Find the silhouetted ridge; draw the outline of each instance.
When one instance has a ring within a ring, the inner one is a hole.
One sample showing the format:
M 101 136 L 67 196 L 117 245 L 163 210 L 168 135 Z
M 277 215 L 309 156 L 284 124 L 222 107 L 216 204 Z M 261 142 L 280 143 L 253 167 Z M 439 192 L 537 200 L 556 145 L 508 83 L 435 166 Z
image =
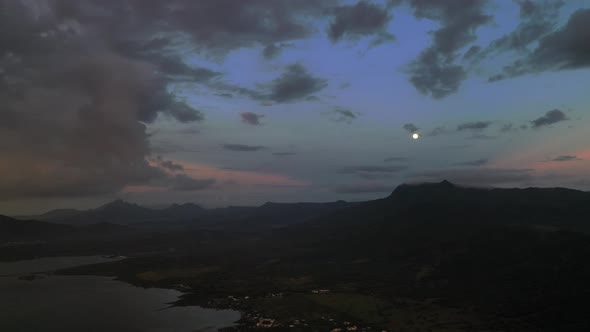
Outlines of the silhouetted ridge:
M 407 184 L 400 184 L 392 193 L 392 194 L 396 193 L 403 192 L 410 190 L 441 190 L 439 191 L 447 190 L 451 190 L 456 188 L 460 188 L 460 187 L 452 183 L 447 180 L 444 180 L 440 182 L 429 183 Z
M 0 216 L 0 240 L 5 239 L 28 238 L 35 238 L 64 233 L 73 231 L 74 227 L 33 220 L 19 220 L 1 215 Z
M 394 215 L 396 219 L 436 222 L 443 222 L 447 221 L 468 223 L 487 222 L 505 224 L 511 223 L 518 224 L 539 224 L 590 229 L 585 219 L 590 215 L 590 194 L 580 191 L 562 188 L 527 188 L 523 189 L 479 188 L 458 186 L 446 180 L 438 183 L 430 183 L 411 185 L 404 184 L 397 187 L 391 195 L 385 199 L 380 211 L 385 215 Z
M 132 203 L 127 202 L 120 199 L 118 199 L 111 202 L 105 204 L 95 209 L 95 210 L 99 211 L 110 210 L 117 210 L 136 209 L 147 209 L 140 206 L 138 204 Z
M 79 214 L 83 212 L 82 211 L 74 209 L 56 209 L 45 213 L 39 216 L 39 219 L 44 221 L 47 220 L 47 221 L 54 220 L 58 220 L 62 218 L 66 218 L 74 216 Z

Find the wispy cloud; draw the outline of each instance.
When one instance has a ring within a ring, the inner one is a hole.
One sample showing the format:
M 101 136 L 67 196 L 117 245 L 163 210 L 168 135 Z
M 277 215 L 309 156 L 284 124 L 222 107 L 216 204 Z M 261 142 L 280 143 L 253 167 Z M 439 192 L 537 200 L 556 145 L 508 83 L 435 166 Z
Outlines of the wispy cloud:
M 253 152 L 263 150 L 268 148 L 264 146 L 255 146 L 240 144 L 224 144 L 223 147 L 225 150 L 243 152 Z
M 335 116 L 334 120 L 338 122 L 343 122 L 350 123 L 355 120 L 357 119 L 360 114 L 349 109 L 340 107 L 336 107 L 332 112 Z
M 474 122 L 468 122 L 460 124 L 457 127 L 457 131 L 472 130 L 482 130 L 487 128 L 491 125 L 491 121 L 478 121 Z
M 480 159 L 468 161 L 457 163 L 454 165 L 463 166 L 483 166 L 488 164 L 489 160 L 484 158 L 485 159 Z
M 564 162 L 580 160 L 577 156 L 569 155 L 562 155 L 551 159 L 551 161 L 560 162 Z
M 311 184 L 309 181 L 294 179 L 286 175 L 253 171 L 246 171 L 230 169 L 223 169 L 218 167 L 183 161 L 175 161 L 175 163 L 182 165 L 188 175 L 200 178 L 210 178 L 214 179 L 219 183 L 223 183 L 230 181 L 233 183 L 241 185 L 258 185 L 281 186 L 294 186 L 298 187 L 307 186 Z

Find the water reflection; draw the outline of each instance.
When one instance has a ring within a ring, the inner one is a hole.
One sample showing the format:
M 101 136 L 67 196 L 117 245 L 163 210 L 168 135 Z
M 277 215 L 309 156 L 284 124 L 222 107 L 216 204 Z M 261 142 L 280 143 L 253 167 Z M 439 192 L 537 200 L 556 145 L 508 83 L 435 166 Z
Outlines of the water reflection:
M 58 276 L 52 275 L 32 281 L 20 280 L 17 275 L 106 261 L 110 259 L 99 257 L 69 257 L 33 260 L 10 263 L 0 263 L 0 285 L 0 331 L 150 331 L 179 331 L 215 331 L 221 327 L 232 325 L 240 317 L 238 312 L 227 310 L 214 310 L 197 307 L 170 307 L 169 303 L 176 301 L 180 293 L 174 290 L 160 289 L 143 289 L 105 277 L 83 276 Z

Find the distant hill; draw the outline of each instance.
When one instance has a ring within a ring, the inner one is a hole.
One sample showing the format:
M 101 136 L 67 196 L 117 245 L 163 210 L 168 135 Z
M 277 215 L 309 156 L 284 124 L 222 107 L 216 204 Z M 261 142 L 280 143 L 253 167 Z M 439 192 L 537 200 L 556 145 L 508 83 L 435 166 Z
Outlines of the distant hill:
M 590 231 L 590 193 L 576 190 L 561 188 L 532 188 L 520 189 L 476 188 L 464 187 L 444 181 L 439 183 L 430 183 L 411 185 L 404 184 L 399 186 L 386 198 L 365 202 L 357 206 L 318 220 L 317 227 L 322 226 L 329 228 L 350 226 L 355 227 L 360 224 L 388 223 L 460 223 L 544 226 L 583 231 Z
M 164 212 L 161 210 L 149 209 L 133 203 L 126 202 L 122 200 L 115 200 L 94 209 L 83 211 L 71 209 L 65 209 L 53 210 L 41 215 L 32 217 L 41 220 L 79 226 L 95 224 L 114 224 L 127 225 L 156 220 L 164 219 Z
M 108 223 L 96 223 L 85 225 L 77 226 L 33 220 L 22 220 L 0 215 L 0 240 L 4 241 L 25 240 L 46 240 L 69 239 L 77 239 L 106 236 L 114 234 L 123 234 L 134 230 L 129 227 L 121 225 Z
M 258 207 L 238 206 L 232 206 L 223 208 L 194 210 L 194 217 L 191 222 L 182 224 L 185 229 L 198 229 L 221 230 L 242 231 L 253 232 L 278 228 L 309 221 L 328 215 L 339 210 L 357 205 L 359 203 L 354 202 L 336 201 L 338 202 L 316 203 L 278 203 L 268 202 Z M 169 213 L 168 220 L 174 220 Z M 177 208 L 177 211 L 182 209 Z
M 259 251 L 271 253 L 267 259 L 281 259 L 267 274 L 288 270 L 294 275 L 310 275 L 316 284 L 356 289 L 368 294 L 377 294 L 385 299 L 409 298 L 452 308 L 465 308 L 493 322 L 489 330 L 548 331 L 586 331 L 590 326 L 586 304 L 590 289 L 588 282 L 590 275 L 590 236 L 576 231 L 588 231 L 590 220 L 590 193 L 560 188 L 499 189 L 466 188 L 444 181 L 439 183 L 399 186 L 389 197 L 363 203 L 308 222 L 295 225 L 276 231 L 268 244 Z M 441 314 L 435 310 L 429 314 L 426 308 L 421 314 L 432 317 Z M 401 324 L 392 318 L 392 328 Z M 404 330 L 413 331 L 410 321 Z M 433 323 L 432 331 L 440 329 Z
M 28 220 L 20 220 L 0 215 L 0 240 L 5 240 L 37 238 L 41 237 L 52 236 L 72 232 L 76 230 L 74 227 L 65 225 L 55 224 L 40 221 Z
M 266 203 L 258 207 L 246 207 L 232 206 L 225 208 L 205 209 L 193 203 L 173 204 L 167 208 L 155 209 L 149 208 L 120 200 L 116 200 L 97 208 L 83 211 L 69 209 L 55 210 L 29 218 L 80 226 L 101 223 L 128 225 L 150 229 L 172 230 L 185 229 L 214 229 L 249 230 L 268 229 L 311 220 L 343 208 L 354 206 L 359 203 L 351 203 L 342 201 L 325 203 Z
M 183 204 L 174 204 L 164 209 L 158 210 L 169 218 L 175 220 L 188 220 L 196 218 L 202 215 L 205 209 L 198 205 L 191 203 L 187 203 Z
M 246 207 L 232 206 L 225 208 L 205 209 L 193 203 L 175 204 L 163 209 L 153 209 L 120 200 L 116 200 L 94 209 L 83 211 L 69 209 L 55 210 L 28 219 L 33 219 L 80 226 L 101 223 L 128 225 L 135 227 L 166 230 L 193 229 L 209 229 L 251 231 L 276 228 L 313 221 L 319 223 L 313 227 L 346 227 L 347 223 L 352 227 L 360 223 L 390 222 L 443 222 L 513 224 L 554 227 L 577 230 L 590 231 L 590 193 L 581 191 L 562 188 L 533 188 L 519 189 L 473 188 L 459 186 L 446 181 L 438 183 L 430 183 L 411 185 L 404 184 L 397 187 L 387 198 L 358 203 L 341 201 L 324 203 L 275 203 L 269 202 L 257 207 Z
M 54 220 L 58 220 L 66 218 L 72 217 L 81 213 L 82 213 L 82 211 L 74 209 L 55 209 L 44 214 L 37 216 L 38 221 L 39 220 L 44 220 L 49 221 Z

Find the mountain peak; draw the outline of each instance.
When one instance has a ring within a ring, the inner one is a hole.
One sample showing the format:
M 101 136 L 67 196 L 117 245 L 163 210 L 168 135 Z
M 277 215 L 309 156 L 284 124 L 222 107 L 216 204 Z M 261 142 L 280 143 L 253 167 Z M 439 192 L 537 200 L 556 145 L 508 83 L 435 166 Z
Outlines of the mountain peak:
M 169 206 L 168 209 L 203 209 L 202 207 L 194 203 L 188 202 L 180 204 L 178 203 L 174 203 Z
M 445 179 L 440 182 L 421 183 L 411 184 L 401 184 L 393 191 L 391 196 L 397 196 L 404 193 L 406 194 L 410 192 L 414 192 L 433 191 L 433 190 L 437 192 L 452 190 L 460 187 Z
M 133 208 L 140 207 L 136 204 L 127 202 L 121 199 L 117 199 L 113 201 L 112 201 L 101 206 L 95 209 L 97 210 L 116 209 Z
M 452 188 L 457 187 L 454 184 L 449 181 L 445 179 L 439 183 L 437 184 L 442 187 Z

